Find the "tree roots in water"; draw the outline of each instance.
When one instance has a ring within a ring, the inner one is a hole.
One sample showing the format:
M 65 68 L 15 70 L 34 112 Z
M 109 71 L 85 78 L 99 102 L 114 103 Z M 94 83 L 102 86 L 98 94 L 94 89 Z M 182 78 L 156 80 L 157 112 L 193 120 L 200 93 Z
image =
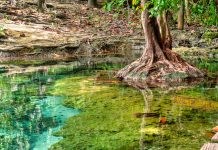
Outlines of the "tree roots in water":
M 164 86 L 169 85 L 173 83 L 180 83 L 189 78 L 196 79 L 198 79 L 204 77 L 204 73 L 202 73 L 199 69 L 192 66 L 186 62 L 177 54 L 173 52 L 172 53 L 167 55 L 168 56 L 167 60 L 166 58 L 160 59 L 155 61 L 156 58 L 145 56 L 144 55 L 140 58 L 128 65 L 122 69 L 117 73 L 116 77 L 129 83 L 138 85 L 159 86 Z

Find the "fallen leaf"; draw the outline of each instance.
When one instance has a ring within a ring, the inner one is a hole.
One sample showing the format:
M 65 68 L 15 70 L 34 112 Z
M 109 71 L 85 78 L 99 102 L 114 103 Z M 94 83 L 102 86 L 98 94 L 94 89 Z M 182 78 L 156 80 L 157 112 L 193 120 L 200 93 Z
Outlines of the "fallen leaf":
M 212 129 L 214 132 L 218 132 L 218 126 L 217 126 Z
M 159 123 L 164 124 L 167 122 L 167 121 L 166 117 L 161 117 Z

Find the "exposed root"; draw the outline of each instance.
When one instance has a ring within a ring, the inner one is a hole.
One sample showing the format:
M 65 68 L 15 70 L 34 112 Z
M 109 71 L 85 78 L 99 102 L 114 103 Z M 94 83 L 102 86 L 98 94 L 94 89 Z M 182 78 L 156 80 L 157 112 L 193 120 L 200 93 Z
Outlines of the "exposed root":
M 146 76 L 151 65 L 152 65 L 154 58 L 152 50 L 148 49 L 147 49 L 143 55 L 144 56 L 146 57 L 142 57 L 136 60 L 122 69 L 117 73 L 116 77 L 122 79 L 120 80 L 127 78 L 136 76 L 140 76 L 142 77 L 144 73 L 144 76 Z
M 117 73 L 116 77 L 128 82 L 132 82 L 137 84 L 142 85 L 141 83 L 146 84 L 156 84 L 170 82 L 179 82 L 186 78 L 190 77 L 192 78 L 203 77 L 204 75 L 200 70 L 190 65 L 177 54 L 171 51 L 172 47 L 172 36 L 171 38 L 169 27 L 167 23 L 166 12 L 163 13 L 159 20 L 155 17 L 151 17 L 148 8 L 142 11 L 141 17 L 143 29 L 145 35 L 146 43 L 146 48 L 144 52 L 141 57 L 129 65 L 122 69 Z M 144 6 L 148 0 L 141 0 L 141 5 Z
M 166 59 L 157 61 L 155 62 L 153 58 L 152 59 L 147 57 L 142 56 L 140 59 L 138 59 L 129 65 L 122 69 L 117 73 L 116 77 L 122 80 L 128 81 L 139 82 L 143 82 L 148 84 L 152 83 L 175 82 L 181 81 L 186 78 L 194 78 L 203 77 L 204 75 L 200 70 L 192 66 L 186 62 L 175 53 L 171 53 L 173 54 L 170 56 L 175 56 L 170 60 Z

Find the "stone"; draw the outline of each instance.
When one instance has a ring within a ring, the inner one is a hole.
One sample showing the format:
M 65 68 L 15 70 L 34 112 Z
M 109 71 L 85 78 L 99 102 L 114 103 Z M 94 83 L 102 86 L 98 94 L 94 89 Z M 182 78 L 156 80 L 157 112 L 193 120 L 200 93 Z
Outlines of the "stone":
M 218 150 L 218 144 L 216 143 L 207 143 L 203 145 L 201 149 L 202 150 Z
M 218 131 L 212 138 L 211 140 L 214 142 L 218 142 Z
M 218 132 L 218 126 L 217 126 L 212 129 L 214 132 Z

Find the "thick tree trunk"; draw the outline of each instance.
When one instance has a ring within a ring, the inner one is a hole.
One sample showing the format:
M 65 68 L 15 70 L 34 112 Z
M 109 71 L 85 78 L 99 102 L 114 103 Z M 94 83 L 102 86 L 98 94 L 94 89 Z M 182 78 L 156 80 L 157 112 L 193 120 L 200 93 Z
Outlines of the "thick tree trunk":
M 88 6 L 89 8 L 93 8 L 97 7 L 97 0 L 88 0 Z
M 190 65 L 185 61 L 177 54 L 171 51 L 172 47 L 172 40 L 169 28 L 167 22 L 166 12 L 162 12 L 164 13 L 158 19 L 154 17 L 150 17 L 149 11 L 145 9 L 141 15 L 142 24 L 146 41 L 146 46 L 144 51 L 141 57 L 135 61 L 125 67 L 119 71 L 116 76 L 117 77 L 128 82 L 130 81 L 137 82 L 144 82 L 150 84 L 164 82 L 167 80 L 177 80 L 186 77 L 202 77 L 203 73 L 198 69 Z M 146 1 L 142 0 L 142 5 L 143 7 Z
M 184 26 L 184 0 L 181 0 L 181 3 L 178 14 L 178 28 L 179 30 L 183 30 Z

